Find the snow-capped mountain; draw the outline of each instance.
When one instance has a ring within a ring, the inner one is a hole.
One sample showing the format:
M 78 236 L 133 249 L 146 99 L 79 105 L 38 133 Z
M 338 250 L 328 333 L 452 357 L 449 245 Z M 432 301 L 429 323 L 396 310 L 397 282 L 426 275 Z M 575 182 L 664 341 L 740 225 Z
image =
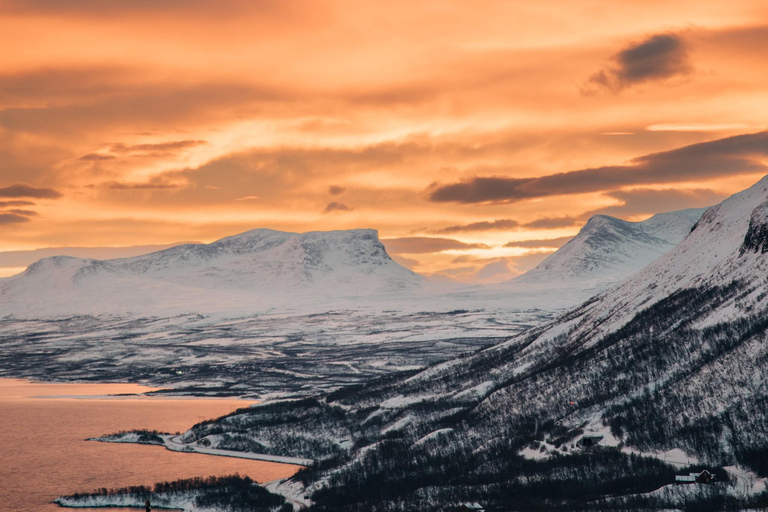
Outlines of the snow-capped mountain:
M 706 209 L 700 208 L 657 214 L 642 222 L 630 222 L 606 215 L 596 215 L 590 218 L 577 235 L 536 267 L 509 283 L 517 284 L 580 283 L 615 283 L 628 277 L 670 250 L 686 236 Z
M 503 510 L 534 509 L 536 504 L 548 510 L 582 510 L 583 500 L 628 497 L 632 506 L 606 504 L 610 510 L 679 509 L 674 497 L 644 495 L 674 481 L 674 468 L 663 462 L 666 458 L 685 465 L 697 460 L 708 466 L 737 466 L 734 471 L 768 476 L 768 229 L 768 180 L 767 176 L 753 186 L 708 209 L 681 243 L 622 283 L 552 321 L 472 355 L 447 361 L 418 372 L 331 394 L 324 399 L 292 404 L 290 413 L 280 403 L 222 418 L 219 422 L 193 428 L 183 436 L 186 442 L 214 441 L 224 449 L 221 433 L 233 429 L 286 454 L 330 460 L 313 499 L 331 510 L 358 510 L 385 502 L 393 510 L 401 504 L 418 502 L 421 508 L 448 506 L 457 500 L 484 499 Z M 743 498 L 765 491 L 766 479 L 758 485 L 743 484 Z M 701 504 L 700 510 L 715 509 L 702 492 L 684 498 Z M 580 441 L 586 434 L 602 448 L 585 454 Z M 371 494 L 385 480 L 389 494 Z
M 34 315 L 120 313 L 157 311 L 172 312 L 174 308 L 188 312 L 198 309 L 241 310 L 244 305 L 261 306 L 274 303 L 280 297 L 301 300 L 302 296 L 325 297 L 364 296 L 395 292 L 418 287 L 424 283 L 424 278 L 392 261 L 374 230 L 312 232 L 300 234 L 258 229 L 207 244 L 191 244 L 178 246 L 142 256 L 111 260 L 84 259 L 60 256 L 46 258 L 33 264 L 21 274 L 0 280 L 0 295 L 3 313 Z

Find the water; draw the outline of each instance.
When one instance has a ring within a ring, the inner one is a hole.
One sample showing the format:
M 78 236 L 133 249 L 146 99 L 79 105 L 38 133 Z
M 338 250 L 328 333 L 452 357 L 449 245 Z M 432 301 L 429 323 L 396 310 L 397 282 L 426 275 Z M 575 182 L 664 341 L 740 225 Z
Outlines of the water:
M 231 399 L 176 399 L 135 397 L 105 398 L 97 395 L 124 393 L 141 393 L 152 389 L 132 384 L 61 384 L 35 383 L 13 379 L 0 379 L 0 509 L 7 512 L 57 511 L 74 510 L 61 508 L 51 502 L 56 496 L 94 490 L 103 487 L 110 488 L 151 484 L 183 478 L 240 473 L 261 483 L 289 476 L 299 470 L 298 466 L 217 456 L 171 452 L 162 447 L 94 442 L 84 439 L 123 430 L 146 429 L 173 432 L 184 431 L 198 421 L 226 414 L 237 408 L 248 406 L 248 402 Z

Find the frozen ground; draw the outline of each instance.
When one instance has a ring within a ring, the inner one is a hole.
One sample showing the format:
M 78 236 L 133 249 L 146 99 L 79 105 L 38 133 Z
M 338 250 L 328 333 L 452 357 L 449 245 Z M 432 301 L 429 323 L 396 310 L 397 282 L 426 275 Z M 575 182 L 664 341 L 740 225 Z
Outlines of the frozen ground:
M 297 311 L 287 313 L 254 315 L 228 319 L 219 316 L 185 315 L 171 318 L 75 317 L 50 320 L 0 319 L 0 376 L 51 380 L 116 381 L 135 381 L 176 388 L 197 393 L 270 396 L 315 393 L 398 371 L 414 369 L 497 343 L 549 318 L 552 314 L 541 310 L 474 309 L 425 312 L 406 310 L 379 310 L 360 307 L 317 313 Z

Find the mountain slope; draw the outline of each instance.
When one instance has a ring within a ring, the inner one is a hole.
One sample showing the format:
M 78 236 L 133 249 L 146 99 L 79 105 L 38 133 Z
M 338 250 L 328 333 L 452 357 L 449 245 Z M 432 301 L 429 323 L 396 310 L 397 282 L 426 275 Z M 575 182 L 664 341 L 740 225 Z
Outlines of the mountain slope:
M 605 215 L 596 215 L 590 218 L 577 235 L 565 245 L 533 269 L 510 282 L 516 284 L 529 284 L 587 282 L 611 283 L 623 280 L 670 250 L 685 237 L 706 209 L 688 209 L 679 211 L 658 214 L 642 222 L 630 222 Z
M 334 393 L 322 399 L 290 405 L 270 404 L 197 426 L 185 435 L 186 441 L 228 446 L 227 432 L 238 431 L 238 443 L 253 439 L 281 453 L 325 459 L 318 484 L 309 483 L 320 510 L 437 510 L 464 500 L 482 500 L 503 510 L 612 510 L 610 503 L 586 507 L 584 501 L 635 495 L 621 510 L 676 509 L 677 504 L 641 495 L 673 481 L 674 469 L 653 458 L 639 458 L 631 453 L 655 454 L 676 450 L 711 466 L 740 464 L 768 478 L 768 253 L 768 177 L 708 210 L 683 242 L 623 283 L 549 323 L 470 356 L 449 361 L 421 371 Z M 730 495 L 727 487 L 709 494 L 689 495 L 685 509 L 715 510 L 719 506 L 705 501 L 719 492 Z M 591 455 L 581 451 L 576 442 L 589 431 L 603 436 L 602 446 Z
M 390 259 L 374 230 L 353 230 L 296 234 L 260 229 L 229 237 L 210 244 L 187 244 L 140 256 L 113 260 L 99 260 L 64 257 L 52 257 L 38 261 L 21 274 L 0 280 L 0 297 L 4 314 L 29 315 L 38 318 L 63 314 L 165 313 L 197 311 L 239 311 L 246 308 L 270 307 L 281 300 L 300 302 L 305 296 L 316 300 L 323 297 L 364 296 L 397 292 L 422 286 L 424 279 Z

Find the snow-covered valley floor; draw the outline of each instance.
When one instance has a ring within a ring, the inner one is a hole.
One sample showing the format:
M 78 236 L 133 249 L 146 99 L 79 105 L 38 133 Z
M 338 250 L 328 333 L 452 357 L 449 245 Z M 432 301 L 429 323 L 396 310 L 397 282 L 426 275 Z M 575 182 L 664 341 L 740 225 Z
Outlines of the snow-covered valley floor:
M 539 310 L 490 309 L 425 311 L 411 308 L 404 311 L 357 307 L 324 312 L 296 311 L 225 318 L 220 316 L 189 314 L 170 318 L 105 316 L 99 317 L 82 316 L 47 320 L 0 319 L 0 376 L 60 381 L 129 381 L 150 383 L 197 394 L 249 395 L 263 397 L 312 394 L 399 371 L 412 370 L 497 343 L 551 317 L 552 313 Z

